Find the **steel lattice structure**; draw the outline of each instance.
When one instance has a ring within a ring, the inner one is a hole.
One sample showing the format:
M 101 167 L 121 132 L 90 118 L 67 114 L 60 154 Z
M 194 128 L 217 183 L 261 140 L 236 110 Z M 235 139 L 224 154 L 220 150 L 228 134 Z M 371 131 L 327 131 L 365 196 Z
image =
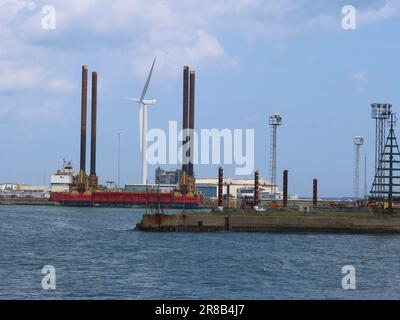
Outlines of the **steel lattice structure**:
M 395 133 L 396 118 L 394 113 L 390 112 L 389 129 L 389 133 L 385 143 L 381 150 L 376 171 L 374 182 L 372 187 L 370 200 L 377 202 L 383 206 L 387 200 L 387 207 L 391 213 L 393 206 L 393 202 L 400 200 L 400 152 Z
M 380 158 L 383 152 L 386 134 L 386 126 L 387 122 L 390 118 L 392 111 L 391 112 L 392 105 L 388 104 L 375 103 L 371 105 L 372 109 L 372 117 L 375 121 L 375 180 L 376 188 L 373 187 L 374 194 L 371 193 L 371 196 L 381 198 L 383 190 L 380 189 L 383 183 L 383 178 L 380 171 L 378 171 Z

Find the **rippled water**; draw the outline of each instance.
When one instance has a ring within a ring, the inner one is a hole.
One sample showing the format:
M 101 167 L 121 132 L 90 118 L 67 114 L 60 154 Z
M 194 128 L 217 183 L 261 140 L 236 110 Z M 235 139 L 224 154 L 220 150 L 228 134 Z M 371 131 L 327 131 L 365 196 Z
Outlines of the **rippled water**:
M 341 235 L 309 234 L 305 235 L 217 233 L 211 234 L 165 234 L 133 232 L 133 227 L 141 218 L 143 210 L 107 209 L 84 209 L 49 207 L 24 207 L 0 206 L 0 299 L 96 299 L 311 299 L 400 299 L 400 236 L 390 235 Z M 341 267 L 351 264 L 357 268 L 357 291 L 344 291 L 341 286 Z M 41 286 L 42 277 L 41 270 L 44 265 L 52 265 L 56 268 L 57 286 L 56 291 L 44 291 Z

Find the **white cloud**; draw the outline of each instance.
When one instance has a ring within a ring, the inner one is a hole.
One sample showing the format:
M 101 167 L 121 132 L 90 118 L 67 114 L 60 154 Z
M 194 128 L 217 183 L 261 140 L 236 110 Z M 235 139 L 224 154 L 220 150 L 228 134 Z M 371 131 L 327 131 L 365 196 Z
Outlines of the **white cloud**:
M 36 121 L 45 121 L 51 119 L 65 119 L 65 105 L 62 101 L 58 99 L 53 97 L 49 97 L 45 100 L 39 102 L 30 100 L 30 97 L 18 97 L 12 100 L 14 101 L 6 102 L 0 101 L 0 115 L 2 119 L 11 119 L 21 121 L 21 120 L 29 122 Z
M 38 86 L 43 78 L 43 74 L 42 70 L 38 67 L 26 65 L 26 66 L 10 61 L 0 61 L 0 91 L 15 91 L 34 88 Z
M 48 83 L 48 87 L 52 90 L 58 92 L 67 93 L 72 91 L 75 89 L 75 85 L 67 80 L 63 79 L 53 79 Z
M 392 17 L 396 15 L 400 12 L 400 0 L 389 0 L 382 6 L 377 8 L 375 7 L 371 7 L 360 11 L 357 16 L 358 22 L 361 24 L 367 24 L 387 19 Z
M 7 60 L 0 60 L 0 92 L 3 91 L 15 92 L 29 89 L 40 88 L 41 93 L 47 88 L 53 91 L 61 93 L 67 93 L 73 91 L 75 88 L 74 84 L 65 79 L 54 77 L 51 71 L 46 71 L 42 68 L 26 62 Z
M 181 74 L 182 64 L 189 65 L 193 68 L 198 68 L 213 62 L 221 62 L 226 65 L 232 65 L 235 60 L 227 55 L 223 47 L 219 41 L 215 36 L 209 34 L 202 30 L 198 30 L 190 43 L 183 39 L 175 40 L 175 43 L 159 47 L 152 43 L 140 47 L 138 55 L 133 56 L 132 60 L 132 72 L 137 75 L 140 79 L 144 78 L 148 73 L 149 67 L 154 56 L 157 56 L 157 73 L 161 74 L 161 78 L 166 78 L 175 77 Z
M 24 9 L 33 10 L 37 7 L 34 1 L 14 0 L 0 0 L 0 22 L 3 21 L 10 21 L 15 18 L 16 15 Z
M 198 30 L 198 37 L 195 42 L 194 46 L 185 48 L 185 52 L 187 56 L 190 60 L 194 62 L 196 61 L 200 61 L 206 58 L 216 58 L 225 56 L 225 52 L 224 49 L 219 42 L 217 38 L 204 32 L 203 30 Z
M 352 77 L 353 81 L 358 83 L 362 82 L 366 82 L 368 79 L 368 78 L 367 74 L 363 71 L 359 71 L 354 73 L 353 73 Z
M 11 113 L 13 109 L 10 105 L 6 104 L 1 104 L 0 102 L 0 117 L 3 118 Z
M 33 10 L 29 19 L 19 20 L 18 28 L 13 31 L 15 36 L 26 43 L 43 45 L 47 43 L 53 50 L 68 48 L 74 54 L 80 55 L 87 50 L 96 50 L 110 56 L 118 53 L 119 59 L 127 61 L 149 61 L 157 52 L 163 57 L 159 60 L 172 67 L 169 75 L 175 75 L 173 64 L 179 62 L 179 67 L 184 64 L 194 63 L 204 65 L 218 61 L 228 63 L 233 60 L 232 53 L 227 51 L 221 41 L 221 35 L 230 34 L 252 41 L 267 40 L 278 47 L 284 46 L 287 39 L 297 34 L 318 28 L 340 28 L 341 11 L 338 5 L 325 2 L 316 4 L 313 0 L 221 0 L 217 1 L 211 0 L 176 1 L 168 0 L 115 0 L 111 2 L 88 0 L 59 0 L 54 4 L 57 11 L 57 30 L 52 33 L 40 29 L 40 6 L 48 3 L 44 0 L 36 0 L 37 10 Z M 392 16 L 398 12 L 400 0 L 388 0 L 380 7 L 371 7 L 367 2 L 359 7 L 359 20 L 364 23 L 372 22 Z M 5 3 L 30 3 L 33 1 L 1 0 Z M 135 69 L 139 63 L 133 63 Z M 142 71 L 135 74 L 142 75 Z
M 367 92 L 368 80 L 368 74 L 364 71 L 359 71 L 352 74 L 352 80 L 356 91 L 361 94 L 365 94 Z
M 98 66 L 110 81 L 122 74 L 129 75 L 133 74 L 141 83 L 147 73 L 153 57 L 157 54 L 157 78 L 167 80 L 180 76 L 182 67 L 185 63 L 196 69 L 206 68 L 210 66 L 236 68 L 240 63 L 239 58 L 225 46 L 223 39 L 226 35 L 254 42 L 267 41 L 278 48 L 291 44 L 287 40 L 300 33 L 323 29 L 340 28 L 341 11 L 340 6 L 329 1 L 318 2 L 311 0 L 195 0 L 187 1 L 157 0 L 122 0 L 106 1 L 84 0 L 59 0 L 53 4 L 57 11 L 57 29 L 51 32 L 41 29 L 41 6 L 48 4 L 48 0 L 0 0 L 0 91 L 13 91 L 37 88 L 41 90 L 66 94 L 74 90 L 76 72 L 71 69 L 85 63 Z M 387 0 L 378 5 L 370 1 L 365 1 L 358 5 L 360 23 L 371 23 L 395 16 L 400 12 L 400 0 Z M 360 73 L 353 75 L 353 81 L 366 82 L 367 76 Z
M 23 106 L 20 111 L 20 116 L 27 120 L 33 120 L 31 119 L 40 120 L 51 119 L 56 118 L 61 119 L 65 117 L 64 110 L 64 105 L 60 101 L 51 99 L 47 99 L 47 100 L 40 103 L 30 102 Z

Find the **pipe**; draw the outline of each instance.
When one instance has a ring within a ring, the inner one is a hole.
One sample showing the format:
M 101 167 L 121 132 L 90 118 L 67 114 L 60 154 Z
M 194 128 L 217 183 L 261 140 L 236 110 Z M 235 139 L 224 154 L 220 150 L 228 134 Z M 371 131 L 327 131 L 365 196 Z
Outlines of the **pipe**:
M 254 189 L 254 201 L 253 206 L 255 207 L 259 205 L 259 178 L 260 176 L 259 171 L 257 171 L 255 172 Z
M 196 75 L 195 71 L 191 71 L 190 74 L 190 85 L 189 116 L 190 141 L 189 139 L 190 146 L 190 154 L 188 170 L 188 174 L 190 177 L 194 177 L 194 169 L 193 165 L 194 161 L 194 140 L 195 118 L 195 101 L 196 87 L 195 89 L 196 83 Z
M 283 207 L 286 208 L 288 207 L 288 170 L 285 170 L 283 174 Z
M 83 67 L 82 65 L 82 86 L 81 109 L 81 139 L 80 162 L 80 169 L 81 173 L 85 173 L 86 171 L 86 142 L 87 120 L 87 94 L 88 72 L 88 68 L 85 64 Z
M 91 103 L 92 101 L 91 118 L 91 154 L 90 175 L 93 177 L 97 176 L 96 175 L 96 146 L 97 124 L 97 81 L 98 79 L 97 72 L 93 72 L 92 75 L 92 96 Z
M 318 180 L 315 178 L 313 182 L 313 206 L 316 207 L 317 207 L 318 203 Z
M 229 183 L 226 184 L 227 189 L 227 193 L 228 205 L 228 209 L 230 209 L 231 203 L 231 184 Z
M 221 208 L 223 207 L 223 178 L 224 174 L 223 169 L 222 167 L 219 168 L 218 183 L 218 207 Z
M 188 173 L 188 156 L 189 156 L 187 151 L 184 146 L 188 143 L 187 130 L 189 127 L 189 75 L 190 71 L 188 66 L 185 66 L 184 69 L 183 78 L 184 76 L 183 83 L 183 130 L 184 136 L 183 147 L 182 170 L 183 173 Z

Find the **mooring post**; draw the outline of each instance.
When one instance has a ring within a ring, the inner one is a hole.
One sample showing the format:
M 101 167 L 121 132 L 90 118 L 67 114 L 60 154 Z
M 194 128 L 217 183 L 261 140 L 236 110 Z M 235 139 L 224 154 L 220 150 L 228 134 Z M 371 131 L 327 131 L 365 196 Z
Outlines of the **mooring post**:
M 313 206 L 316 207 L 318 206 L 318 179 L 315 178 L 313 182 Z
M 218 183 L 218 209 L 222 211 L 223 209 L 223 178 L 224 174 L 223 169 L 222 167 L 219 168 Z
M 230 230 L 230 218 L 231 217 L 227 216 L 225 218 L 225 228 L 224 226 L 225 232 L 229 232 Z
M 287 208 L 288 206 L 288 170 L 285 170 L 283 173 L 283 208 Z
M 259 178 L 260 176 L 259 171 L 257 171 L 255 172 L 254 189 L 254 193 L 253 208 L 258 207 L 259 205 Z

